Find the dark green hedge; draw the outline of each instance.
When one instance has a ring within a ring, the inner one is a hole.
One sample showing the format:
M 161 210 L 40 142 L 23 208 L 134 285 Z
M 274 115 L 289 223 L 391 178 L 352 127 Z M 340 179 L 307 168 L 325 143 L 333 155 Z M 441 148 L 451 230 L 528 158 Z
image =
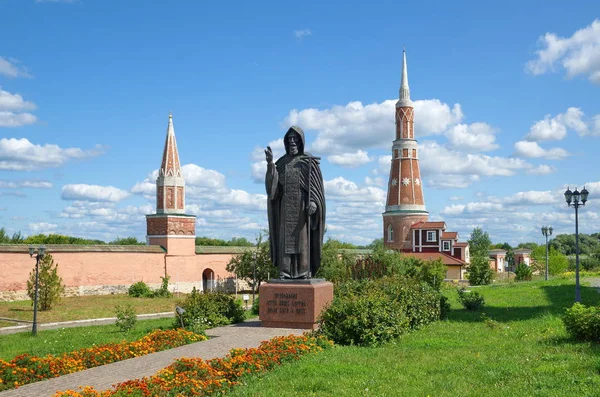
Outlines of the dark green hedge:
M 409 331 L 420 327 L 440 318 L 440 294 L 424 282 L 393 276 L 372 280 L 349 281 L 336 285 L 334 300 L 321 316 L 319 332 L 338 344 L 347 345 L 374 346 L 388 342 Z

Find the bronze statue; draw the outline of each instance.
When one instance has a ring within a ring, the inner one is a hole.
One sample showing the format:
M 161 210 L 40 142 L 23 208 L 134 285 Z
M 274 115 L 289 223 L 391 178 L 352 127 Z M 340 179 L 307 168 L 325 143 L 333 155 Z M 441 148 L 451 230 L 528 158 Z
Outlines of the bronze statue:
M 305 143 L 304 132 L 300 127 L 292 126 L 285 135 L 284 140 L 286 153 L 273 164 L 273 154 L 270 146 L 265 150 L 267 165 L 267 169 L 265 181 L 268 198 L 268 213 L 271 255 L 272 262 L 280 270 L 280 279 L 307 279 L 315 275 L 319 267 L 325 226 L 325 197 L 319 159 L 304 152 Z

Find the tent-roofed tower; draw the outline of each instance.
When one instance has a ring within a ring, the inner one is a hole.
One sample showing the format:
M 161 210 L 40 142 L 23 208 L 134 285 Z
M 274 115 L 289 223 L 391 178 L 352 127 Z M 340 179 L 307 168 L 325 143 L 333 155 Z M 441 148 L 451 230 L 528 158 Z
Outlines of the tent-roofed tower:
M 410 91 L 408 83 L 406 54 L 404 50 L 399 98 L 395 110 L 395 120 L 396 132 L 392 147 L 392 156 L 385 213 L 383 213 L 383 225 L 384 245 L 390 248 L 407 250 L 411 248 L 411 236 L 409 232 L 411 225 L 417 222 L 429 220 L 425 205 L 419 163 L 417 142 L 414 138 L 414 108 L 410 96 Z
M 149 245 L 160 245 L 167 249 L 167 254 L 184 255 L 195 255 L 195 216 L 185 214 L 185 181 L 182 174 L 171 113 L 169 118 L 166 137 L 161 164 L 156 182 L 156 214 L 147 215 L 147 241 Z

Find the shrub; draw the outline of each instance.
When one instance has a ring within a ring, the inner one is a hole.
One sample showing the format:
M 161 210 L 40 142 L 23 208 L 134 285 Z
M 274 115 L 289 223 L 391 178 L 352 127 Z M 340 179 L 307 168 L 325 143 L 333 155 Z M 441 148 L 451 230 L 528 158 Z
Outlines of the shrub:
M 118 304 L 115 308 L 116 314 L 117 319 L 115 323 L 118 328 L 123 332 L 126 332 L 134 328 L 137 321 L 137 317 L 135 311 L 131 305 L 127 304 L 122 306 Z
M 444 295 L 440 295 L 440 319 L 446 319 L 451 309 L 451 306 L 448 298 Z
M 132 297 L 148 297 L 152 296 L 152 292 L 146 283 L 142 281 L 140 281 L 131 285 L 128 290 L 128 295 Z
M 465 309 L 475 311 L 484 306 L 485 302 L 484 298 L 479 292 L 475 291 L 467 291 L 464 287 L 460 287 L 462 288 L 457 289 L 459 300 Z
M 38 309 L 42 311 L 50 310 L 54 305 L 60 301 L 61 296 L 65 289 L 62 279 L 57 273 L 58 263 L 54 263 L 53 258 L 51 254 L 46 253 L 39 261 L 38 276 Z M 35 294 L 35 267 L 30 274 L 27 283 L 27 294 L 32 300 L 32 305 L 33 305 Z
M 472 256 L 470 264 L 468 268 L 468 278 L 471 285 L 486 285 L 491 283 L 494 275 L 494 271 L 490 268 L 487 256 Z
M 532 279 L 532 272 L 531 268 L 524 263 L 519 263 L 516 268 L 515 271 L 515 279 L 518 281 L 528 281 Z
M 595 269 L 600 268 L 600 260 L 597 258 L 593 256 L 589 256 L 586 258 L 581 258 L 581 265 L 582 269 L 587 271 L 591 271 Z
M 173 294 L 168 290 L 170 276 L 164 276 L 166 277 L 161 277 L 162 282 L 161 283 L 161 287 L 151 293 L 152 298 L 153 297 L 162 297 L 169 298 L 173 296 Z
M 259 297 L 256 297 L 253 302 L 251 310 L 251 313 L 254 315 L 259 315 Z
M 221 292 L 209 293 L 200 293 L 194 288 L 184 301 L 177 302 L 178 306 L 182 307 L 185 311 L 181 317 L 186 328 L 192 328 L 199 330 L 222 325 L 241 322 L 245 320 L 245 313 L 240 301 L 229 295 Z M 178 317 L 174 326 L 179 327 L 181 322 Z
M 575 339 L 600 342 L 600 306 L 591 306 L 587 307 L 583 304 L 576 302 L 571 308 L 567 309 L 563 321 L 569 334 Z
M 385 277 L 377 280 L 350 281 L 336 286 L 334 301 L 321 315 L 319 332 L 336 343 L 344 345 L 376 346 L 391 341 L 404 333 L 440 318 L 440 295 L 428 285 L 409 279 L 402 279 L 398 277 Z

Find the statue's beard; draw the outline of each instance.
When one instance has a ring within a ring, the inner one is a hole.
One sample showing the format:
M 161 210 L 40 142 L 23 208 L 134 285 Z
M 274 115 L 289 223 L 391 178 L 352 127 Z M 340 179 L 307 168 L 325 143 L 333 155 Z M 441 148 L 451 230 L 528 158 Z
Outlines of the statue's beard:
M 298 149 L 296 145 L 290 145 L 289 148 L 290 154 L 295 155 L 299 154 L 298 153 Z

